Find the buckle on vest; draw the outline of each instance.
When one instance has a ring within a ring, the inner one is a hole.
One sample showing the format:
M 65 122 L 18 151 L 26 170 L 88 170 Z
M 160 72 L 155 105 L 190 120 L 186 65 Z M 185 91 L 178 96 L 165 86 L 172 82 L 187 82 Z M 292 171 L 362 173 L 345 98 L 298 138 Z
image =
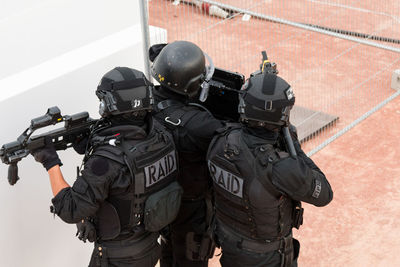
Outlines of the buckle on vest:
M 271 100 L 269 101 L 265 101 L 264 110 L 268 110 L 268 111 L 272 110 L 272 101 Z
M 140 213 L 136 213 L 134 214 L 135 222 L 135 223 L 137 226 L 141 224 L 142 222 L 141 218 L 141 214 Z
M 304 208 L 303 208 L 300 206 L 296 206 L 294 207 L 293 216 L 293 227 L 296 227 L 294 228 L 299 229 L 302 224 L 303 224 L 303 220 Z
M 180 119 L 177 119 L 177 122 L 173 122 L 172 119 L 171 121 L 169 116 L 167 117 L 165 117 L 165 121 L 175 126 L 176 126 L 180 125 L 181 121 Z

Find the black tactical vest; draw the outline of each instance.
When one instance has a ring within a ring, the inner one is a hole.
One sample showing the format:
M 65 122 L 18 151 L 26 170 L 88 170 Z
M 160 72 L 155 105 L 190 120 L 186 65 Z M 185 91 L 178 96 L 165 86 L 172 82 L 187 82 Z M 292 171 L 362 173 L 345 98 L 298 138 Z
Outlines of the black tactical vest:
M 293 207 L 292 200 L 279 193 L 272 184 L 269 176 L 272 175 L 272 164 L 281 158 L 289 155 L 274 147 L 268 140 L 258 139 L 263 141 L 253 149 L 250 149 L 246 143 L 246 139 L 251 141 L 252 138 L 258 138 L 244 133 L 239 124 L 234 127 L 229 128 L 214 138 L 207 155 L 209 168 L 214 185 L 216 213 L 218 221 L 236 231 L 240 234 L 252 239 L 269 240 L 275 240 L 284 237 L 290 233 L 292 226 L 292 219 Z
M 186 105 L 176 100 L 165 100 L 158 103 L 155 116 L 154 117 L 168 129 L 170 130 L 174 138 L 179 154 L 179 167 L 180 165 L 178 181 L 184 190 L 183 199 L 194 199 L 204 197 L 204 192 L 208 191 L 209 183 L 209 176 L 207 167 L 207 163 L 205 159 L 207 153 L 199 151 L 199 149 L 193 145 L 197 141 L 191 139 L 192 137 L 187 134 L 186 123 L 192 119 L 199 112 L 199 108 L 209 112 L 203 107 L 194 103 Z
M 178 160 L 172 136 L 166 131 L 164 127 L 155 120 L 152 119 L 149 134 L 145 134 L 143 130 L 137 126 L 127 125 L 108 128 L 95 134 L 90 142 L 95 146 L 91 155 L 101 156 L 117 162 L 124 166 L 118 179 L 130 179 L 131 183 L 129 188 L 114 189 L 109 192 L 109 197 L 100 208 L 95 219 L 97 231 L 102 240 L 114 239 L 118 236 L 122 235 L 139 234 L 144 233 L 146 229 L 143 224 L 145 213 L 144 207 L 149 196 L 164 189 L 176 180 L 178 171 Z

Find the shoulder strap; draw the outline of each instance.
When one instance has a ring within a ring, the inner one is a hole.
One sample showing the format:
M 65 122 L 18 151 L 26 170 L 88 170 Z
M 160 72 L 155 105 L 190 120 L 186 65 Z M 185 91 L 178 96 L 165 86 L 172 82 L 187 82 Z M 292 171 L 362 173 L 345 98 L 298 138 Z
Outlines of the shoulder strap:
M 214 117 L 212 113 L 204 106 L 198 103 L 194 103 L 190 102 L 192 103 L 188 103 L 188 105 L 197 107 L 207 112 L 210 116 Z
M 216 134 L 211 141 L 208 147 L 207 154 L 207 159 L 211 150 L 214 146 L 218 139 L 224 136 L 227 136 L 231 131 L 236 130 L 241 128 L 241 125 L 238 123 L 225 123 L 225 124 L 223 127 L 219 128 L 216 130 Z
M 172 99 L 169 99 L 161 101 L 156 105 L 156 110 L 158 111 L 162 111 L 167 108 L 173 106 L 177 106 L 181 105 L 183 106 L 184 104 L 178 101 Z
M 194 116 L 196 115 L 197 111 L 191 106 L 187 106 L 183 105 L 179 106 L 176 105 L 176 109 L 169 113 L 164 112 L 164 118 L 163 118 L 166 123 L 165 124 L 166 127 L 172 130 L 178 127 L 184 127 L 189 120 Z
M 123 156 L 123 152 L 118 147 L 109 145 L 110 146 L 101 146 L 96 149 L 95 150 L 91 155 L 94 156 L 101 156 L 117 162 L 121 164 L 125 164 L 125 162 Z
M 145 178 L 143 172 L 137 172 L 135 164 L 135 157 L 137 153 L 132 153 L 135 152 L 135 147 L 133 147 L 124 142 L 122 142 L 120 146 L 121 149 L 124 153 L 123 157 L 126 164 L 130 172 L 132 181 L 134 184 L 133 212 L 134 215 L 131 222 L 134 225 L 138 224 L 141 222 L 143 214 L 143 206 L 146 199 L 143 195 L 145 190 Z

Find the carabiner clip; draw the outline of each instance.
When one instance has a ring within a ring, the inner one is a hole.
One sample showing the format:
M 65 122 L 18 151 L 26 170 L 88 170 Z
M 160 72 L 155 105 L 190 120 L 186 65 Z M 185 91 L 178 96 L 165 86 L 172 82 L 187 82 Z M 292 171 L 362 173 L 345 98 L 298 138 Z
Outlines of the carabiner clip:
M 170 118 L 171 117 L 166 117 L 165 120 L 167 122 L 175 126 L 176 126 L 180 125 L 181 121 L 179 118 L 177 122 L 175 122 L 171 121 Z

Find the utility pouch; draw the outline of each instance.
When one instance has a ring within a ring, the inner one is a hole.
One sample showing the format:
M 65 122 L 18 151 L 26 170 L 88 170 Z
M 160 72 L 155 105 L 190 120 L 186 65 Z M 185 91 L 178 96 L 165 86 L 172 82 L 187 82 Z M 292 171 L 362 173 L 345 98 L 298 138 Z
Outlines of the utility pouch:
M 189 232 L 186 236 L 186 258 L 191 261 L 205 261 L 213 257 L 216 245 L 213 239 L 208 235 L 195 234 L 194 232 Z
M 153 194 L 148 197 L 145 203 L 144 216 L 144 224 L 146 230 L 152 232 L 156 232 L 162 229 L 169 224 L 174 221 L 179 211 L 180 207 L 183 190 L 179 184 L 175 181 L 170 184 L 166 187 L 159 191 Z
M 293 257 L 294 253 L 293 248 L 293 239 L 291 235 L 290 236 L 284 237 L 281 242 L 282 243 L 281 247 L 279 251 L 281 255 L 281 263 L 280 267 L 291 267 L 293 262 Z
M 294 227 L 298 230 L 303 223 L 303 219 L 304 207 L 303 209 L 300 201 L 294 201 L 293 204 L 293 227 Z
M 98 221 L 96 226 L 97 226 L 98 233 L 97 233 L 100 239 L 104 240 L 108 240 L 113 239 L 119 235 L 121 231 L 121 226 L 119 217 L 117 212 L 114 206 L 105 200 L 100 207 L 97 213 L 97 215 Z
M 298 258 L 300 250 L 300 244 L 298 240 L 294 238 L 293 239 L 293 261 L 296 261 Z

